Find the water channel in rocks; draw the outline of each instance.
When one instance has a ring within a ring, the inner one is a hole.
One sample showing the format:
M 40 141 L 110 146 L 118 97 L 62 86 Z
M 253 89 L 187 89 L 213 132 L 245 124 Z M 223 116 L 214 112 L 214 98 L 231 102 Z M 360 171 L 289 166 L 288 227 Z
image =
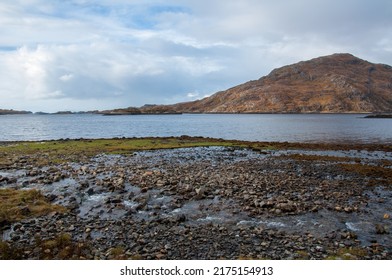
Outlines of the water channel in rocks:
M 14 187 L 23 189 L 38 188 L 54 203 L 66 206 L 74 212 L 78 220 L 87 224 L 93 221 L 115 221 L 127 219 L 142 223 L 153 221 L 175 220 L 191 227 L 209 224 L 246 228 L 260 227 L 266 229 L 276 229 L 290 233 L 323 237 L 342 231 L 353 232 L 364 247 L 375 242 L 392 251 L 392 237 L 390 233 L 378 234 L 374 225 L 381 224 L 387 230 L 392 229 L 392 219 L 384 219 L 383 214 L 392 213 L 392 190 L 390 185 L 381 185 L 370 188 L 363 186 L 359 192 L 352 195 L 344 188 L 339 195 L 327 188 L 341 182 L 350 182 L 354 184 L 364 184 L 366 178 L 352 178 L 351 174 L 336 173 L 336 162 L 321 162 L 319 167 L 310 167 L 300 162 L 295 162 L 283 156 L 297 154 L 342 157 L 355 159 L 360 158 L 362 162 L 371 165 L 377 165 L 380 160 L 392 160 L 392 153 L 360 151 L 266 151 L 262 153 L 250 150 L 219 147 L 204 147 L 168 150 L 142 151 L 129 155 L 98 155 L 86 163 L 66 163 L 40 168 L 12 169 L 0 171 L 0 176 L 8 178 L 8 183 L 2 183 L 1 188 Z M 91 238 L 102 238 L 106 233 L 99 229 L 92 229 Z M 9 240 L 13 236 L 13 227 L 3 232 L 3 240 Z M 316 186 L 325 184 L 326 188 L 318 190 Z M 349 210 L 336 212 L 339 206 Z M 305 176 L 310 176 L 312 180 L 308 180 Z

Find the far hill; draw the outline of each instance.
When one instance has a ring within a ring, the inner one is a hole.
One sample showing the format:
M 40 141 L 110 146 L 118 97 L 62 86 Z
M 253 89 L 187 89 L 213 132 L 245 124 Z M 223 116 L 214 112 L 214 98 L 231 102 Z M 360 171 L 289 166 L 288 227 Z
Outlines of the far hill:
M 28 111 L 21 111 L 9 109 L 0 109 L 0 115 L 9 115 L 26 114 L 32 114 L 32 112 Z
M 218 92 L 209 97 L 197 101 L 166 105 L 146 106 L 140 108 L 143 113 L 181 112 L 186 113 L 358 113 L 381 112 L 392 112 L 392 67 L 384 64 L 374 64 L 356 57 L 350 54 L 333 54 L 333 55 L 321 57 L 282 67 L 274 70 L 268 75 L 254 81 L 247 82 L 224 91 Z

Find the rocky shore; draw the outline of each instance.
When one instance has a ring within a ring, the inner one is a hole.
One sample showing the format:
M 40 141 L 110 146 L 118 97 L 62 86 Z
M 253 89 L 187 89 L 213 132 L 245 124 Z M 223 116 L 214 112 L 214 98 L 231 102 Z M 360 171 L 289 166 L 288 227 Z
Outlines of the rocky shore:
M 0 190 L 8 189 L 23 190 L 38 189 L 49 203 L 65 207 L 63 211 L 53 211 L 48 214 L 10 222 L 3 217 L 0 230 L 1 236 L 0 257 L 11 259 L 257 259 L 392 259 L 392 218 L 392 151 L 362 150 L 319 150 L 302 148 L 297 150 L 256 150 L 234 147 L 192 147 L 186 148 L 144 151 L 136 151 L 125 154 L 98 154 L 75 161 L 51 162 L 41 165 L 37 164 L 37 154 L 15 155 L 7 154 L 6 163 L 0 164 Z

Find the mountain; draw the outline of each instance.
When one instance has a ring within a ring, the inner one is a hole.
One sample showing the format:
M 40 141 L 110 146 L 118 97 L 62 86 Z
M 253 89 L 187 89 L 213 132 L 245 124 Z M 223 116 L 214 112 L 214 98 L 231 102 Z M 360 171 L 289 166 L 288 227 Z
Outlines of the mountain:
M 286 66 L 273 70 L 270 74 L 257 80 L 247 82 L 224 91 L 218 92 L 209 97 L 199 100 L 171 105 L 149 105 L 140 108 L 142 113 L 186 112 L 191 113 L 328 113 L 345 113 L 392 112 L 392 67 L 384 64 L 374 64 L 356 57 L 350 54 L 334 54 Z

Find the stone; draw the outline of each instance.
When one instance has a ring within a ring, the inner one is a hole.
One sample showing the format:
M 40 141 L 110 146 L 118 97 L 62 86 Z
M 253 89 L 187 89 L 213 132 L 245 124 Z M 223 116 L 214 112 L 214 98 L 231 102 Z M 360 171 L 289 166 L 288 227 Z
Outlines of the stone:
M 53 182 L 59 182 L 61 180 L 61 176 L 59 175 L 55 175 L 53 178 Z
M 20 240 L 20 236 L 18 235 L 13 234 L 11 237 L 12 242 L 13 241 L 17 241 Z
M 185 222 L 187 219 L 185 215 L 183 214 L 182 214 L 180 215 L 176 218 L 176 221 L 179 223 Z
M 165 255 L 161 253 L 159 253 L 155 255 L 156 259 L 164 259 L 165 257 Z
M 110 202 L 116 204 L 123 202 L 122 201 L 121 197 L 116 197 L 112 199 L 111 198 Z
M 321 246 L 316 246 L 316 250 L 320 252 L 323 252 L 324 250 L 325 249 Z
M 57 199 L 57 195 L 53 194 L 49 194 L 45 196 L 50 202 L 52 202 L 56 200 Z
M 291 202 L 286 202 L 288 203 L 280 203 L 276 205 L 276 208 L 280 209 L 283 212 L 292 212 L 296 210 L 296 206 L 295 204 Z
M 166 183 L 162 180 L 158 180 L 156 184 L 157 187 L 163 187 L 165 184 Z
M 151 171 L 147 171 L 141 176 L 145 176 L 143 177 L 148 176 L 154 175 L 153 174 L 153 172 Z
M 22 226 L 22 224 L 20 223 L 15 223 L 13 227 L 14 232 L 15 231 L 19 230 Z
M 345 207 L 344 210 L 346 213 L 350 213 L 354 211 L 353 210 L 351 207 Z
M 90 196 L 94 194 L 94 192 L 93 188 L 89 188 L 87 191 L 87 194 Z
M 375 230 L 377 234 L 387 234 L 387 232 L 388 234 L 387 227 L 380 224 L 376 224 L 375 226 Z

